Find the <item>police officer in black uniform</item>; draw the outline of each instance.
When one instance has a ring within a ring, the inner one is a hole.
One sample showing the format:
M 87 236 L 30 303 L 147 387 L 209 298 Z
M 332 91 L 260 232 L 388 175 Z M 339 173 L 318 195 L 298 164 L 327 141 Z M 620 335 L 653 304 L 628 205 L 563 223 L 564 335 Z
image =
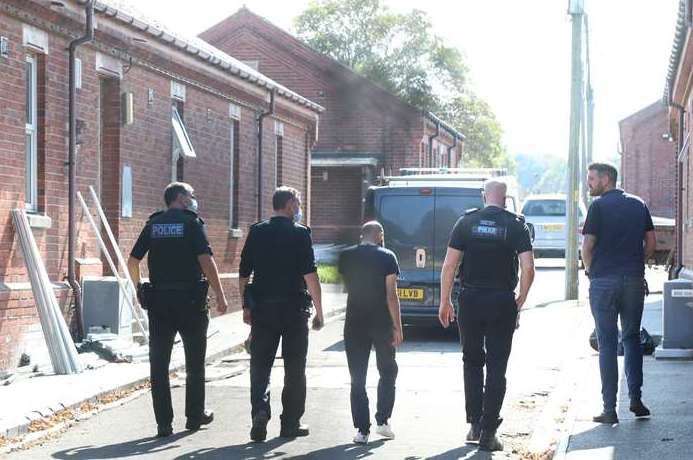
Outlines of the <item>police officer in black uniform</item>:
M 525 302 L 534 277 L 534 265 L 530 233 L 523 217 L 505 210 L 507 185 L 498 181 L 488 181 L 484 188 L 485 209 L 470 210 L 454 225 L 441 274 L 441 294 L 439 316 L 442 325 L 446 328 L 455 317 L 451 297 L 454 278 L 461 260 L 460 280 L 462 289 L 459 299 L 458 323 L 463 351 L 466 416 L 471 428 L 467 436 L 469 442 L 479 442 L 480 449 L 494 451 L 504 447 L 495 435 L 502 420 L 499 415 L 506 389 L 505 373 L 520 310 Z M 519 295 L 514 292 L 518 282 L 518 257 L 522 272 Z M 486 368 L 486 379 L 484 383 L 484 364 Z
M 133 283 L 137 284 L 140 303 L 148 310 L 149 324 L 149 350 L 152 396 L 155 416 L 158 427 L 157 436 L 164 437 L 172 434 L 173 411 L 171 401 L 169 378 L 169 365 L 175 334 L 180 333 L 184 345 L 186 368 L 186 429 L 194 431 L 213 421 L 213 412 L 205 409 L 205 361 L 208 323 L 207 290 L 210 282 L 215 292 L 218 312 L 224 313 L 228 307 L 211 249 L 205 233 L 204 224 L 197 214 L 197 204 L 192 187 L 187 183 L 175 182 L 166 187 L 164 195 L 167 210 L 152 214 L 137 240 L 128 261 L 128 267 Z M 149 283 L 140 284 L 140 262 L 148 252 Z
M 251 325 L 250 355 L 251 405 L 252 428 L 250 436 L 253 441 L 260 442 L 266 439 L 268 422 L 271 416 L 269 383 L 271 371 L 280 338 L 282 342 L 282 353 L 285 374 L 282 398 L 281 437 L 308 436 L 310 430 L 299 422 L 305 410 L 306 388 L 305 368 L 308 345 L 308 319 L 310 315 L 311 297 L 316 310 L 313 325 L 314 330 L 320 329 L 324 323 L 321 301 L 321 293 L 309 229 L 299 224 L 301 217 L 301 203 L 298 191 L 288 187 L 278 187 L 273 196 L 274 217 L 251 226 L 241 255 L 239 288 L 244 300 L 243 311 L 245 322 Z M 252 284 L 247 284 L 252 273 Z

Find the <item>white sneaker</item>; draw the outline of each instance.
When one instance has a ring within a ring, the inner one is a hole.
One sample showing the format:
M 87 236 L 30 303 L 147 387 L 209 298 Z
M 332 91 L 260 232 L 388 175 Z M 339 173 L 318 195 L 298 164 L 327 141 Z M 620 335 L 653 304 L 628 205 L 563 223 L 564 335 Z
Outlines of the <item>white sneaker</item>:
M 368 434 L 364 434 L 359 430 L 357 430 L 357 432 L 353 439 L 353 442 L 357 444 L 367 444 L 369 435 Z
M 395 439 L 395 435 L 389 423 L 386 423 L 381 425 L 377 425 L 376 432 L 378 434 L 388 439 Z

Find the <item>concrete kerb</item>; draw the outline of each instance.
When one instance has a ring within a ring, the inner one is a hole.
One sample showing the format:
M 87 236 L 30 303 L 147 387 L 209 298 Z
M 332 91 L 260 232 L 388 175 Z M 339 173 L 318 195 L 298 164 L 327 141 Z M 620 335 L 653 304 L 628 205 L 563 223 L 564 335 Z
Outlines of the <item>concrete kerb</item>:
M 56 409 L 48 408 L 47 414 L 37 414 L 31 417 L 25 416 L 26 421 L 10 427 L 4 427 L 0 433 L 0 438 L 10 439 L 29 434 L 29 427 L 34 421 L 49 417 L 62 410 L 74 410 L 86 403 L 96 403 L 102 398 L 115 392 L 121 392 L 128 391 L 141 385 L 148 384 L 150 379 L 148 374 L 145 376 L 139 377 L 131 381 L 127 382 L 67 404 L 59 403 Z M 220 359 L 225 356 L 239 352 L 244 350 L 244 344 L 242 340 L 241 342 L 232 344 L 211 354 L 206 357 L 205 362 L 209 364 Z M 342 306 L 325 312 L 325 323 L 335 320 L 345 312 L 346 306 Z M 171 373 L 179 372 L 185 369 L 184 361 L 173 365 L 170 369 Z M 47 430 L 45 434 L 49 434 L 55 430 Z
M 576 365 L 571 363 L 572 354 L 568 353 L 561 368 L 561 376 L 557 379 L 557 384 L 552 391 L 551 395 L 536 420 L 535 426 L 532 432 L 529 444 L 529 453 L 538 455 L 551 449 L 557 444 L 555 452 L 559 449 L 562 437 L 557 435 L 556 421 L 562 419 L 561 425 L 567 425 L 570 415 L 570 408 L 564 417 L 561 408 L 569 401 L 575 387 Z M 563 308 L 579 308 L 584 306 L 584 300 L 569 300 L 549 302 L 528 309 L 552 307 Z M 579 336 L 570 342 L 574 347 L 579 342 Z M 580 328 L 576 328 L 575 333 L 579 334 Z

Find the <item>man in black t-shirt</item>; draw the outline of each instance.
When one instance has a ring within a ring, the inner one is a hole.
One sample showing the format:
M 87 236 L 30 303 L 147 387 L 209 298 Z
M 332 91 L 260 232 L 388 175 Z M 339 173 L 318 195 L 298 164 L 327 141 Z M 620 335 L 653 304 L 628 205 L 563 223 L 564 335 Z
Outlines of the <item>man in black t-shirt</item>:
M 197 203 L 192 186 L 186 183 L 174 182 L 167 186 L 163 196 L 168 210 L 152 214 L 138 238 L 128 261 L 128 270 L 132 280 L 137 286 L 140 281 L 140 261 L 148 254 L 149 278 L 153 294 L 148 306 L 149 330 L 149 347 L 152 397 L 155 416 L 158 427 L 157 436 L 164 437 L 172 434 L 173 413 L 169 380 L 169 365 L 175 334 L 180 333 L 185 349 L 186 381 L 186 428 L 193 431 L 213 421 L 213 412 L 204 409 L 205 393 L 205 359 L 209 318 L 206 297 L 207 287 L 210 283 L 216 295 L 218 312 L 224 313 L 228 307 L 202 220 L 197 214 Z
M 523 217 L 505 210 L 506 184 L 496 181 L 487 181 L 484 188 L 485 209 L 470 210 L 454 225 L 441 274 L 441 292 L 439 318 L 445 328 L 455 319 L 451 297 L 455 274 L 461 260 L 460 281 L 462 289 L 459 300 L 458 325 L 463 348 L 464 378 L 467 422 L 472 425 L 466 440 L 478 443 L 482 450 L 503 450 L 502 445 L 495 435 L 502 420 L 499 415 L 506 389 L 505 375 L 518 315 L 526 299 L 534 277 L 534 265 L 530 233 Z M 518 282 L 518 257 L 521 266 L 520 293 L 516 296 L 514 291 Z M 484 383 L 484 365 L 486 369 L 486 379 Z
M 379 380 L 376 418 L 377 426 L 376 432 L 389 439 L 395 438 L 389 422 L 393 410 L 395 395 L 395 382 L 398 370 L 395 358 L 395 349 L 403 339 L 399 300 L 397 294 L 397 280 L 399 269 L 396 257 L 391 251 L 383 248 L 384 234 L 382 225 L 374 220 L 363 225 L 361 233 L 361 244 L 340 254 L 338 269 L 344 280 L 348 295 L 344 334 L 345 348 L 351 379 L 351 390 L 350 397 L 353 422 L 357 432 L 354 438 L 354 443 L 367 444 L 370 431 L 369 404 L 365 386 L 371 347 L 375 348 Z

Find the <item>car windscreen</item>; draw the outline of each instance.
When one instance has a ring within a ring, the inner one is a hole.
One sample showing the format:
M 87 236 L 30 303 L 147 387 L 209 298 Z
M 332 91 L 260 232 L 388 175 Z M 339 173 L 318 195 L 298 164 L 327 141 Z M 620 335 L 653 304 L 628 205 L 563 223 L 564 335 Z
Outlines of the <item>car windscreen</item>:
M 531 199 L 526 201 L 523 207 L 522 214 L 529 217 L 566 217 L 566 204 L 565 200 L 557 199 L 553 199 L 533 200 Z M 580 219 L 584 218 L 586 212 L 582 203 L 579 203 L 578 211 L 578 215 Z
M 522 214 L 528 217 L 546 217 L 550 216 L 561 217 L 566 217 L 566 204 L 565 200 L 552 199 L 550 200 L 531 200 L 526 202 L 523 207 Z

